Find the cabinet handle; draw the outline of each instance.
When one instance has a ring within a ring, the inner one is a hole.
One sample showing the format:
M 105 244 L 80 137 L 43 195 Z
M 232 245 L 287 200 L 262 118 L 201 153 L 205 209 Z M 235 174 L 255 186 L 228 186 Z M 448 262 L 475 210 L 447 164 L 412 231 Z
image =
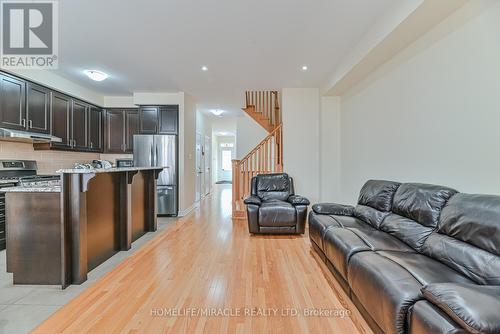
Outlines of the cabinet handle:
M 28 122 L 28 126 L 30 129 L 34 127 L 33 126 L 32 120 L 29 120 Z
M 93 144 L 94 143 L 90 142 L 90 148 L 93 148 Z
M 21 123 L 22 127 L 26 127 L 26 120 L 24 117 L 21 121 Z

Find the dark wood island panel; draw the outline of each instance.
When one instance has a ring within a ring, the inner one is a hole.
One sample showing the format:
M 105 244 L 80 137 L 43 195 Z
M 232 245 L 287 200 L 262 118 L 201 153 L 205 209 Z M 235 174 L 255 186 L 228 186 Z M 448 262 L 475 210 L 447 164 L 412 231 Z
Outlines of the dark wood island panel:
M 61 284 L 63 288 L 71 284 L 82 284 L 87 278 L 87 273 L 121 250 L 130 250 L 132 242 L 146 233 L 157 229 L 156 210 L 156 181 L 161 168 L 126 168 L 107 171 L 69 172 L 62 173 L 62 182 L 60 191 L 54 192 L 19 191 L 7 192 L 6 200 L 8 249 L 7 254 L 8 271 L 14 273 L 14 284 Z

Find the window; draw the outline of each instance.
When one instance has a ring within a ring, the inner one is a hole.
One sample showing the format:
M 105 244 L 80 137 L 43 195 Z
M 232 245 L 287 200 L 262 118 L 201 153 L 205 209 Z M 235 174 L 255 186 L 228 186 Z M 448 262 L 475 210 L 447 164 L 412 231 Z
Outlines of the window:
M 231 163 L 232 155 L 232 151 L 230 150 L 222 150 L 221 155 L 222 153 L 222 170 L 227 171 L 231 170 L 232 168 L 232 161 Z

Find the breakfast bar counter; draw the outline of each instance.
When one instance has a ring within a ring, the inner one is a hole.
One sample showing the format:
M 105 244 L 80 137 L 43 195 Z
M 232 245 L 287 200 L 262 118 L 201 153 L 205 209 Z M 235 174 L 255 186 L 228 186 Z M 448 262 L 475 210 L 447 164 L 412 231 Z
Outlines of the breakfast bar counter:
M 42 187 L 15 187 L 2 189 L 6 194 L 7 247 L 7 271 L 13 273 L 15 284 L 59 284 L 64 288 L 72 284 L 80 284 L 86 281 L 88 272 L 118 252 L 131 249 L 131 243 L 146 233 L 157 230 L 156 181 L 163 167 L 127 167 L 103 169 L 64 169 L 57 172 L 61 175 L 60 186 Z

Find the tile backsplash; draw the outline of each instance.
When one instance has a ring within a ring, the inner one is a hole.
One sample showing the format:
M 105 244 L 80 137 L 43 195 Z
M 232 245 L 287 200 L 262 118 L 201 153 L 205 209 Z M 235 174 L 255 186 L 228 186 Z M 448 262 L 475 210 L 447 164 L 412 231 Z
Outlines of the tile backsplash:
M 103 159 L 108 160 L 114 163 L 117 158 L 132 158 L 132 155 L 122 154 L 116 154 L 82 153 L 77 152 L 55 151 L 43 150 L 35 151 L 32 144 L 15 142 L 0 141 L 0 159 L 8 159 L 33 160 L 37 161 L 38 171 L 39 174 L 54 174 L 58 169 L 65 168 L 72 168 L 75 163 L 87 163 L 97 159 Z

